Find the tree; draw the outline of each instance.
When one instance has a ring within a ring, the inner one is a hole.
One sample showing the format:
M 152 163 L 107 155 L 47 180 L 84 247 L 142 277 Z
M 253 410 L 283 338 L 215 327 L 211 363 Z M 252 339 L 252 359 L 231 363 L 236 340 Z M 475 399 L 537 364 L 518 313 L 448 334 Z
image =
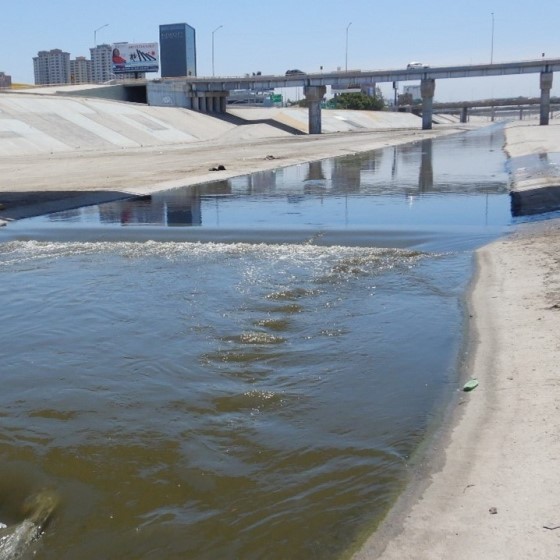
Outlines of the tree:
M 335 109 L 366 110 L 383 110 L 385 107 L 385 103 L 383 97 L 379 94 L 374 97 L 361 92 L 354 93 L 342 93 L 337 95 L 328 102 L 328 108 Z

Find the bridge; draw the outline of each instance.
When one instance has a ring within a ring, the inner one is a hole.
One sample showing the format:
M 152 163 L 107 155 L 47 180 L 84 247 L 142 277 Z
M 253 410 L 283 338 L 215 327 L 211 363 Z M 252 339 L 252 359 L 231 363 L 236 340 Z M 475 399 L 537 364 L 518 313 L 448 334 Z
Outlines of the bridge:
M 459 66 L 428 67 L 401 69 L 365 71 L 359 70 L 313 73 L 290 74 L 281 76 L 271 75 L 257 75 L 241 77 L 196 77 L 164 78 L 147 83 L 147 96 L 149 105 L 178 105 L 207 113 L 226 113 L 226 101 L 230 91 L 243 89 L 264 90 L 286 87 L 302 87 L 309 109 L 309 134 L 321 134 L 321 102 L 326 92 L 327 85 L 343 88 L 369 86 L 384 82 L 420 81 L 422 104 L 422 129 L 432 129 L 433 101 L 436 80 L 462 78 L 506 76 L 524 74 L 540 74 L 540 125 L 549 124 L 550 102 L 550 92 L 553 81 L 553 73 L 560 70 L 560 58 L 550 59 L 543 58 L 534 60 Z
M 491 115 L 495 112 L 506 112 L 510 113 L 517 112 L 521 121 L 525 112 L 531 112 L 536 106 L 541 104 L 541 99 L 536 97 L 517 97 L 515 98 L 500 98 L 465 101 L 443 102 L 435 102 L 433 105 L 433 113 L 438 113 L 459 114 L 461 123 L 467 123 L 469 113 L 482 114 L 488 114 L 487 108 L 491 110 Z M 422 108 L 422 104 L 418 102 L 410 104 L 404 104 L 399 106 L 399 110 L 409 111 L 415 114 L 421 114 Z M 560 108 L 560 97 L 550 97 L 550 109 L 551 113 Z

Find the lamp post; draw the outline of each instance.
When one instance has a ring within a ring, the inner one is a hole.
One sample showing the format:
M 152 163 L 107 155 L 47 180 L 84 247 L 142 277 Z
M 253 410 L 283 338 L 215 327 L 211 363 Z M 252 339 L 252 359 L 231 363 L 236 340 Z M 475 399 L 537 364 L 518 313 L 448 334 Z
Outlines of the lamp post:
M 223 25 L 221 25 L 212 31 L 212 76 L 216 75 L 215 74 L 214 69 L 214 35 L 217 31 L 223 27 Z
M 491 15 L 492 20 L 491 33 L 491 53 L 490 62 L 492 65 L 493 61 L 494 41 L 494 12 L 492 12 Z M 491 108 L 491 122 L 494 122 L 495 118 L 495 108 L 493 105 Z
M 102 29 L 108 26 L 109 26 L 109 24 L 105 24 L 100 27 L 94 30 L 94 47 L 96 47 L 97 46 L 96 39 L 97 32 Z
M 491 34 L 491 55 L 490 62 L 492 65 L 493 61 L 494 41 L 494 14 L 492 11 L 491 15 L 492 19 Z
M 351 22 L 347 25 L 346 30 L 346 39 L 345 58 L 345 71 L 347 71 L 348 67 L 348 34 L 349 28 L 352 24 L 352 22 Z

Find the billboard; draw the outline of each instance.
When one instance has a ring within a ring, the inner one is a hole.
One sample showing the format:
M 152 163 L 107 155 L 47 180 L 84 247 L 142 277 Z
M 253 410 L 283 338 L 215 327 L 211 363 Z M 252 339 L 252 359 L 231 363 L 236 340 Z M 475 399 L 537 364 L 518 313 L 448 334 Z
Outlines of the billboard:
M 159 69 L 159 54 L 158 43 L 117 43 L 112 45 L 112 71 L 114 74 L 147 72 L 157 72 Z

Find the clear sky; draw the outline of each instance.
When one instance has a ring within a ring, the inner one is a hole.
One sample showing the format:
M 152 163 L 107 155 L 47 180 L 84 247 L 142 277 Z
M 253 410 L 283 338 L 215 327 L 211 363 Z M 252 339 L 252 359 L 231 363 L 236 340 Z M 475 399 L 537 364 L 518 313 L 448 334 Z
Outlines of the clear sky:
M 560 18 L 560 0 L 472 0 L 461 2 L 446 0 L 394 1 L 354 0 L 126 0 L 0 0 L 0 70 L 12 76 L 14 82 L 33 83 L 33 58 L 39 50 L 62 49 L 72 56 L 90 56 L 89 48 L 94 46 L 95 29 L 98 44 L 118 42 L 158 42 L 160 24 L 185 22 L 197 29 L 198 75 L 212 75 L 212 35 L 214 30 L 214 62 L 216 75 L 237 76 L 259 71 L 265 74 L 283 74 L 287 69 L 296 68 L 309 72 L 342 68 L 368 70 L 404 67 L 409 61 L 419 61 L 432 66 L 521 60 L 560 56 L 558 33 Z M 439 101 L 527 95 L 539 96 L 539 75 L 502 78 L 440 80 L 436 82 L 435 100 Z M 560 76 L 555 74 L 552 95 L 560 95 Z M 381 86 L 384 95 L 391 97 L 390 84 Z

